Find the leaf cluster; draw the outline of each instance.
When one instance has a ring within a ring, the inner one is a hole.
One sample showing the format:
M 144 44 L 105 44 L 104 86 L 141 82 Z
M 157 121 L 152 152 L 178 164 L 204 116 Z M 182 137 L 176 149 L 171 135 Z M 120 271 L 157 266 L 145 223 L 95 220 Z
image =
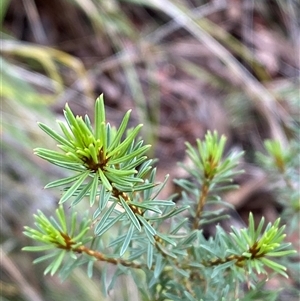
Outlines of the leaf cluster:
M 191 178 L 175 180 L 183 190 L 176 204 L 172 195 L 164 201 L 158 197 L 168 178 L 162 183 L 156 183 L 156 169 L 152 165 L 153 161 L 145 155 L 150 146 L 137 138 L 141 124 L 132 129 L 127 128 L 130 115 L 130 111 L 126 113 L 119 127 L 115 129 L 106 122 L 103 95 L 95 101 L 95 122 L 93 127 L 88 117 L 74 116 L 67 104 L 64 111 L 66 123 L 58 121 L 62 134 L 56 132 L 44 124 L 39 124 L 40 128 L 58 143 L 59 151 L 38 148 L 34 150 L 38 156 L 54 164 L 72 171 L 74 175 L 49 183 L 46 188 L 63 186 L 64 192 L 59 202 L 55 217 L 47 217 L 40 211 L 34 216 L 35 227 L 25 227 L 24 234 L 43 245 L 24 247 L 26 251 L 46 251 L 50 252 L 34 261 L 51 261 L 44 273 L 58 274 L 64 279 L 68 277 L 74 268 L 83 265 L 87 266 L 87 274 L 92 278 L 94 265 L 100 262 L 117 266 L 114 276 L 109 280 L 105 268 L 103 272 L 102 288 L 105 293 L 113 287 L 118 276 L 122 274 L 130 275 L 135 281 L 143 300 L 234 300 L 248 297 L 241 284 L 247 283 L 251 293 L 259 287 L 257 275 L 262 274 L 269 275 L 269 269 L 287 277 L 286 267 L 276 262 L 274 258 L 287 256 L 295 252 L 283 240 L 285 236 L 284 229 L 279 219 L 264 228 L 264 219 L 255 227 L 252 213 L 249 217 L 249 227 L 242 229 L 232 228 L 231 233 L 227 233 L 220 225 L 216 227 L 215 237 L 206 238 L 203 233 L 203 225 L 213 223 L 226 216 L 222 208 L 226 206 L 219 195 L 221 190 L 236 188 L 232 183 L 233 177 L 243 171 L 238 169 L 241 153 L 224 154 L 226 138 L 216 133 L 208 132 L 203 141 L 198 140 L 196 149 L 186 143 L 188 156 L 193 166 L 185 166 Z M 78 203 L 87 201 L 91 209 L 89 214 L 82 216 L 76 210 Z M 72 208 L 69 214 L 63 206 L 68 200 Z M 220 209 L 206 209 L 207 204 L 218 205 Z

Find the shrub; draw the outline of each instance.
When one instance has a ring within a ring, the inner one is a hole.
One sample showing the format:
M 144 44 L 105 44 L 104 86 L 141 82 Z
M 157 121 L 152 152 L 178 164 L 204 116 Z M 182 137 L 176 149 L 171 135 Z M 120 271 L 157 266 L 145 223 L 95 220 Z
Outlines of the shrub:
M 190 178 L 174 180 L 183 190 L 176 200 L 174 195 L 165 200 L 160 199 L 159 194 L 166 184 L 167 176 L 163 183 L 157 183 L 154 162 L 145 155 L 151 145 L 145 145 L 143 140 L 137 138 L 142 124 L 128 130 L 130 111 L 126 113 L 118 129 L 106 122 L 103 97 L 99 96 L 95 104 L 94 129 L 88 116 L 74 116 L 67 104 L 64 111 L 66 123 L 58 121 L 62 134 L 57 133 L 45 124 L 39 124 L 40 128 L 58 143 L 59 152 L 38 147 L 34 152 L 40 157 L 60 167 L 70 170 L 73 175 L 49 183 L 45 188 L 65 187 L 54 217 L 47 217 L 40 210 L 34 215 L 35 227 L 25 226 L 24 234 L 40 244 L 23 248 L 27 251 L 47 251 L 47 254 L 35 259 L 35 263 L 43 261 L 50 262 L 44 273 L 53 275 L 57 273 L 65 280 L 75 268 L 82 265 L 87 266 L 87 275 L 93 277 L 93 267 L 98 261 L 117 266 L 115 274 L 112 278 L 104 267 L 101 284 L 104 293 L 113 287 L 118 276 L 122 274 L 130 275 L 134 280 L 139 290 L 141 300 L 255 300 L 260 297 L 269 300 L 275 293 L 262 290 L 264 284 L 273 272 L 287 277 L 286 267 L 274 259 L 285 258 L 296 251 L 289 249 L 290 244 L 283 241 L 285 236 L 285 227 L 279 219 L 272 223 L 265 225 L 263 217 L 256 227 L 253 215 L 249 213 L 249 226 L 242 229 L 232 227 L 229 233 L 217 224 L 215 236 L 207 238 L 203 233 L 203 227 L 227 218 L 226 209 L 229 205 L 222 201 L 221 191 L 237 188 L 232 183 L 234 176 L 242 172 L 239 168 L 239 160 L 244 154 L 232 152 L 224 155 L 226 138 L 215 133 L 208 132 L 203 141 L 197 139 L 195 148 L 186 142 L 186 152 L 192 163 L 191 166 L 182 165 L 189 174 Z M 90 210 L 82 214 L 78 203 L 89 202 Z M 270 141 L 266 143 L 270 158 L 278 155 L 278 147 L 272 154 Z M 283 167 L 284 159 L 275 161 Z

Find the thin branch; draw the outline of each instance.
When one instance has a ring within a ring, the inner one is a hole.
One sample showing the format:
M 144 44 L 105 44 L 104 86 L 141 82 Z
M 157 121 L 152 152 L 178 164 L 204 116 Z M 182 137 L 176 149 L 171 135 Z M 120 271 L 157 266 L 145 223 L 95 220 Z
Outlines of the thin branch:
M 148 267 L 144 264 L 142 264 L 126 260 L 119 258 L 113 258 L 109 257 L 98 251 L 95 251 L 85 246 L 80 246 L 71 250 L 78 253 L 84 253 L 95 258 L 99 261 L 107 262 L 112 264 L 117 265 L 119 264 L 124 266 L 133 268 L 138 269 L 145 269 Z

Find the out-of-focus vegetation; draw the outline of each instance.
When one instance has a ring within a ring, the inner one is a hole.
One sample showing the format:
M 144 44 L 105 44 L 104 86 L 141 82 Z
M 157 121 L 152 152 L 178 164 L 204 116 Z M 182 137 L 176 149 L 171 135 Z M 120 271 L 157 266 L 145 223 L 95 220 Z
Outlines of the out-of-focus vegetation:
M 36 208 L 51 211 L 59 196 L 39 188 L 61 172 L 32 155 L 32 148 L 37 146 L 52 147 L 36 125 L 36 121 L 47 122 L 54 114 L 58 120 L 66 101 L 80 114 L 90 113 L 96 96 L 101 93 L 106 94 L 107 119 L 117 124 L 126 109 L 134 107 L 134 118 L 145 125 L 143 135 L 147 142 L 152 144 L 163 172 L 176 176 L 180 172 L 175 162 L 184 159 L 184 141 L 192 142 L 203 135 L 207 129 L 215 129 L 227 136 L 230 147 L 246 150 L 245 174 L 237 179 L 242 189 L 237 193 L 228 193 L 224 197 L 229 203 L 234 204 L 242 218 L 247 210 L 258 211 L 269 220 L 275 220 L 282 210 L 282 199 L 278 200 L 263 170 L 255 165 L 255 151 L 264 151 L 262 140 L 266 138 L 277 139 L 284 148 L 293 147 L 290 142 L 299 143 L 299 92 L 300 4 L 296 1 L 217 0 L 213 1 L 121 0 L 110 1 L 104 0 L 2 0 L 0 13 L 1 31 L 1 116 L 2 154 L 1 233 L 1 300 L 103 300 L 95 279 L 91 280 L 79 269 L 62 285 L 59 279 L 42 276 L 43 266 L 32 266 L 30 256 L 20 252 L 21 247 L 28 243 L 22 235 L 23 225 L 32 223 L 31 217 Z M 121 278 L 123 292 L 112 292 L 112 297 L 106 300 L 138 300 L 138 296 L 129 280 Z M 295 273 L 279 300 L 292 299 L 300 284 Z M 295 246 L 299 245 L 298 231 L 292 226 L 290 237 Z M 177 188 L 169 185 L 169 193 Z M 270 288 L 279 286 L 273 282 Z

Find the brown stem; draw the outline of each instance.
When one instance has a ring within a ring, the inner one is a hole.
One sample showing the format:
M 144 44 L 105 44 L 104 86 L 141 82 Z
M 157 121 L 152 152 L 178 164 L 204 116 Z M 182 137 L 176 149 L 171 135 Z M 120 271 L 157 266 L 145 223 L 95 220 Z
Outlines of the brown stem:
M 118 259 L 114 258 L 107 257 L 107 256 L 100 252 L 96 251 L 90 249 L 85 246 L 80 246 L 71 250 L 78 253 L 84 253 L 95 258 L 99 261 L 103 261 L 116 265 L 120 264 L 124 266 L 133 268 L 138 269 L 147 268 L 147 266 L 143 264 L 136 263 L 131 261 L 124 260 L 119 258 Z
M 204 206 L 205 205 L 209 190 L 209 184 L 207 181 L 202 187 L 200 197 L 197 206 L 196 211 L 196 215 L 193 224 L 193 229 L 198 229 L 199 227 L 199 223 L 200 219 Z
M 68 251 L 72 251 L 76 253 L 84 253 L 95 258 L 99 261 L 104 261 L 115 265 L 120 264 L 127 267 L 130 267 L 138 269 L 147 268 L 146 264 L 141 264 L 134 262 L 126 260 L 120 258 L 116 259 L 115 258 L 111 258 L 98 251 L 95 251 L 83 245 L 76 247 L 72 247 L 75 243 L 69 235 L 64 233 L 60 233 L 64 239 L 65 243 L 64 245 L 58 244 L 57 243 L 57 247 Z

